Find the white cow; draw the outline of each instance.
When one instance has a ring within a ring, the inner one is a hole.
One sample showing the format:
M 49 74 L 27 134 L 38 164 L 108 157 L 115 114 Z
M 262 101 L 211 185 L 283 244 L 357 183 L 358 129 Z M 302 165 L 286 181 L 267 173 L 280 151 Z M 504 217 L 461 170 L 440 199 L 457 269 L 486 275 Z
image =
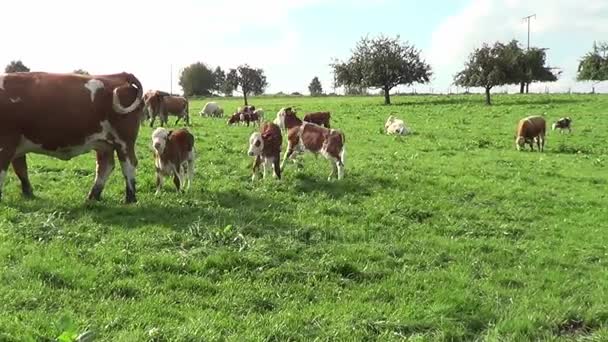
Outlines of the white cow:
M 405 125 L 404 121 L 395 117 L 391 115 L 387 120 L 385 124 L 385 132 L 390 135 L 397 134 L 402 135 L 406 135 L 410 133 L 410 129 Z
M 199 114 L 203 117 L 203 115 L 213 117 L 222 117 L 224 113 L 223 109 L 215 102 L 207 102 L 204 107 Z
M 256 109 L 254 112 L 254 114 L 257 114 L 258 119 L 259 117 L 259 122 L 263 122 L 264 120 L 264 110 L 260 108 L 261 109 Z

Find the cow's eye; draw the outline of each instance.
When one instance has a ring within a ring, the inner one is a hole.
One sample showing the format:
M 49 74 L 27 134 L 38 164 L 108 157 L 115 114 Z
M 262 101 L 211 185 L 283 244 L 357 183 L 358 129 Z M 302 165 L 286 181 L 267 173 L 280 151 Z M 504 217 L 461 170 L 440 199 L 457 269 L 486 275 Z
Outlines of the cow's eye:
M 258 139 L 255 144 L 256 147 L 259 147 L 260 146 L 260 142 Z

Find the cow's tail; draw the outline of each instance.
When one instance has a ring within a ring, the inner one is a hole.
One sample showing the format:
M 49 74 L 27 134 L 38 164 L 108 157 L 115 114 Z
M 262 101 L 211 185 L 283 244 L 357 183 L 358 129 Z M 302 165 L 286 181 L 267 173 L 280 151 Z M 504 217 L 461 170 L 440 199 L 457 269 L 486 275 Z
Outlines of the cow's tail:
M 342 143 L 342 147 L 340 153 L 340 159 L 343 165 L 344 163 L 345 165 L 345 156 L 346 152 L 345 145 L 345 136 L 343 132 L 338 133 L 340 134 L 341 139 Z
M 190 125 L 189 107 L 189 103 L 188 99 L 184 97 L 185 101 L 186 101 L 185 110 L 185 118 L 187 125 Z
M 143 88 L 139 80 L 135 76 L 131 74 L 127 74 L 127 81 L 128 85 L 125 85 L 115 88 L 113 92 L 113 104 L 112 104 L 114 111 L 120 114 L 127 114 L 132 112 L 138 108 L 141 104 L 143 96 Z M 123 107 L 120 101 L 118 90 L 125 87 L 134 87 L 138 90 L 135 101 L 127 107 Z

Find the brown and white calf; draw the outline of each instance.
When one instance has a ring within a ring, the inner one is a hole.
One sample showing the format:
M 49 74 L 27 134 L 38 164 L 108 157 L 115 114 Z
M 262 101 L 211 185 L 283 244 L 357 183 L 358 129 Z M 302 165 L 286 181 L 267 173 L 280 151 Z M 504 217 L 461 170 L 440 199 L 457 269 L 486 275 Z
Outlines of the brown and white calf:
M 309 113 L 305 115 L 303 121 L 312 123 L 329 128 L 330 128 L 330 122 L 331 116 L 329 112 L 317 112 L 313 113 Z
M 263 162 L 263 178 L 266 178 L 266 170 L 273 166 L 274 174 L 274 177 L 281 179 L 280 156 L 282 141 L 282 136 L 280 128 L 275 123 L 265 122 L 261 127 L 259 132 L 255 132 L 250 136 L 249 143 L 248 155 L 256 158 L 254 159 L 252 181 L 254 181 L 258 173 L 260 164 Z
M 308 151 L 319 155 L 319 153 L 329 160 L 332 165 L 332 171 L 327 179 L 330 181 L 337 171 L 337 177 L 339 181 L 344 177 L 345 138 L 344 134 L 338 130 L 330 129 L 306 122 L 298 126 L 294 126 L 288 130 L 288 146 L 281 165 L 281 170 L 283 170 L 287 160 L 295 158 L 298 153 Z
M 160 193 L 163 183 L 164 177 L 168 177 L 173 176 L 174 184 L 179 192 L 182 188 L 189 189 L 193 180 L 194 174 L 195 153 L 194 146 L 194 136 L 185 129 L 180 129 L 173 131 L 162 128 L 157 128 L 152 134 L 152 144 L 155 154 L 156 180 L 156 195 Z
M 135 185 L 135 171 L 137 164 L 135 144 L 139 129 L 142 113 L 143 86 L 134 75 L 127 73 L 107 75 L 83 75 L 31 72 L 0 75 L 0 197 L 8 168 L 11 164 L 21 183 L 23 196 L 33 197 L 33 191 L 29 180 L 26 159 L 28 153 L 42 154 L 67 160 L 95 149 L 97 158 L 96 178 L 88 196 L 90 200 L 100 200 L 106 182 L 114 168 L 114 153 L 118 156 L 126 183 L 126 203 L 136 202 Z
M 555 131 L 556 129 L 560 129 L 560 133 L 564 133 L 562 132 L 567 129 L 570 134 L 572 130 L 571 131 L 572 119 L 569 117 L 563 117 L 556 121 L 552 126 L 552 130 Z
M 539 151 L 544 151 L 546 128 L 546 122 L 544 118 L 539 116 L 530 116 L 520 120 L 517 127 L 517 133 L 516 142 L 517 150 L 521 150 L 521 148 L 525 146 L 526 143 L 530 145 L 532 152 L 534 149 L 534 140 L 537 143 Z
M 273 123 L 277 124 L 284 132 L 294 127 L 302 125 L 303 121 L 296 116 L 296 113 L 291 107 L 281 108 L 277 114 L 277 116 Z

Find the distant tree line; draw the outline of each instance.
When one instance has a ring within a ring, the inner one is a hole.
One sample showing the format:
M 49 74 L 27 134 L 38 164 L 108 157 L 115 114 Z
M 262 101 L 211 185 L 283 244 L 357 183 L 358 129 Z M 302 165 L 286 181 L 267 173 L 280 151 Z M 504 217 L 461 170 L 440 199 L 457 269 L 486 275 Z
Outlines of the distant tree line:
M 263 94 L 268 84 L 266 77 L 263 70 L 258 68 L 253 68 L 246 64 L 230 70 L 226 73 L 218 66 L 213 71 L 205 64 L 201 62 L 197 62 L 186 67 L 182 72 L 180 76 L 179 83 L 183 90 L 185 96 L 208 96 L 214 93 L 232 97 L 233 91 L 239 91 L 243 94 L 245 105 L 248 105 L 248 96 L 253 95 L 259 95 Z

